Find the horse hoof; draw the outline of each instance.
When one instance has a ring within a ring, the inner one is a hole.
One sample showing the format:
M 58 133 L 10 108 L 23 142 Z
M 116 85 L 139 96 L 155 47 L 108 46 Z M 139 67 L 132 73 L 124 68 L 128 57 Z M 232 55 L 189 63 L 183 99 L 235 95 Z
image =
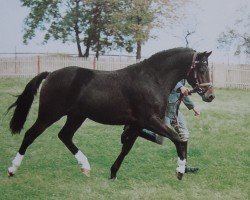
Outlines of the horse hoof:
M 114 177 L 109 178 L 114 181 L 118 180 L 116 176 Z
M 179 172 L 176 172 L 176 177 L 177 175 L 178 180 L 182 180 L 182 178 L 184 174 Z
M 9 171 L 8 169 L 7 171 L 8 177 L 13 177 L 14 175 L 14 173 Z
M 88 177 L 90 177 L 90 170 L 82 168 L 81 167 L 81 172 Z

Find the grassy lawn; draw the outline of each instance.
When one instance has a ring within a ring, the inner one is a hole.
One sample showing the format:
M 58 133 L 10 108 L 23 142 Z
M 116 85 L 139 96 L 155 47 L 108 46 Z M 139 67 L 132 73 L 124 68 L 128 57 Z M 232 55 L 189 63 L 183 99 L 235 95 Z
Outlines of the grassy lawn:
M 0 200 L 37 199 L 125 199 L 188 199 L 192 200 L 197 199 L 250 199 L 250 101 L 250 91 L 223 89 L 216 89 L 216 99 L 210 104 L 204 102 L 196 95 L 192 95 L 193 99 L 202 110 L 201 117 L 196 117 L 182 105 L 181 109 L 185 113 L 191 133 L 189 149 L 189 163 L 200 167 L 199 174 L 186 174 L 181 182 L 175 177 L 176 159 L 176 152 L 174 146 L 170 141 L 166 140 L 162 146 L 157 145 L 139 138 L 130 153 L 125 159 L 118 174 L 118 181 L 109 180 L 111 166 L 121 150 L 120 137 L 123 127 L 102 125 L 91 121 L 86 121 L 75 135 L 74 140 L 78 147 L 88 156 L 92 169 L 90 179 L 80 174 L 80 169 L 74 157 L 59 140 L 57 136 L 66 119 L 62 119 L 45 131 L 30 147 L 27 152 L 22 164 L 14 178 L 8 178 L 6 170 L 18 150 L 25 132 L 35 120 L 37 115 L 38 101 L 36 97 L 24 129 L 21 134 L 12 136 L 8 128 L 12 112 L 3 118 L 4 113 L 9 105 L 15 101 L 14 97 L 9 94 L 16 95 L 23 90 L 29 79 L 21 78 L 0 78 L 0 183 Z

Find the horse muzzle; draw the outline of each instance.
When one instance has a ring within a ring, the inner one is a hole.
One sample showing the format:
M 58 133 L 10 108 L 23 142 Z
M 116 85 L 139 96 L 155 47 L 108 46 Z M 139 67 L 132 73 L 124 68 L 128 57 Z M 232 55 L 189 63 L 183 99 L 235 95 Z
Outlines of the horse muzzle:
M 202 96 L 202 100 L 206 102 L 212 102 L 215 97 L 213 87 L 212 85 L 208 87 L 205 93 L 202 93 L 204 94 L 200 96 Z
M 202 100 L 206 102 L 212 102 L 215 97 L 215 95 L 213 94 L 211 94 L 207 96 L 205 95 L 206 94 L 202 95 Z

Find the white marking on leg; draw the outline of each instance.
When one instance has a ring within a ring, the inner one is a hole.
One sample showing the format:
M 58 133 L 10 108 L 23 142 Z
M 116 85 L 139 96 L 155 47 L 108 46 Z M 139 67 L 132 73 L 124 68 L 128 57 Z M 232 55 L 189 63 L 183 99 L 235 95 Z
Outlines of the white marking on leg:
M 176 171 L 181 173 L 184 174 L 185 173 L 186 159 L 181 160 L 178 156 L 178 162 L 177 160 L 178 168 L 177 166 Z
M 75 155 L 76 160 L 77 159 L 79 165 L 80 163 L 81 167 L 81 168 L 89 170 L 91 169 L 90 166 L 90 165 L 86 156 L 79 150 Z
M 15 157 L 12 162 L 12 166 L 8 168 L 9 173 L 10 173 L 14 174 L 17 170 L 19 166 L 20 166 L 23 159 L 24 155 L 22 155 L 18 153 L 17 153 Z

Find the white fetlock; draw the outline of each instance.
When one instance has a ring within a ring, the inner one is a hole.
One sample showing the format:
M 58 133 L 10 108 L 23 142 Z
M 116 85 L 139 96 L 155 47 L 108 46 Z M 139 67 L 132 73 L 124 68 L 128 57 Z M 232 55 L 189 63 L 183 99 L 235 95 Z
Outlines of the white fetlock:
M 76 160 L 77 158 L 78 164 L 82 165 L 81 166 L 81 169 L 82 173 L 83 173 L 87 176 L 89 177 L 90 175 L 90 169 L 91 171 L 90 165 L 86 156 L 79 150 L 75 155 Z
M 177 172 L 184 174 L 185 173 L 186 159 L 181 160 L 178 156 L 178 162 L 177 160 L 178 167 L 176 169 Z
M 16 166 L 12 166 L 8 168 L 8 176 L 13 176 L 17 170 L 17 167 Z
M 24 156 L 18 153 L 17 154 L 13 160 L 12 162 L 12 166 L 8 168 L 8 172 L 9 176 L 10 176 L 14 175 L 18 168 L 20 166 Z

